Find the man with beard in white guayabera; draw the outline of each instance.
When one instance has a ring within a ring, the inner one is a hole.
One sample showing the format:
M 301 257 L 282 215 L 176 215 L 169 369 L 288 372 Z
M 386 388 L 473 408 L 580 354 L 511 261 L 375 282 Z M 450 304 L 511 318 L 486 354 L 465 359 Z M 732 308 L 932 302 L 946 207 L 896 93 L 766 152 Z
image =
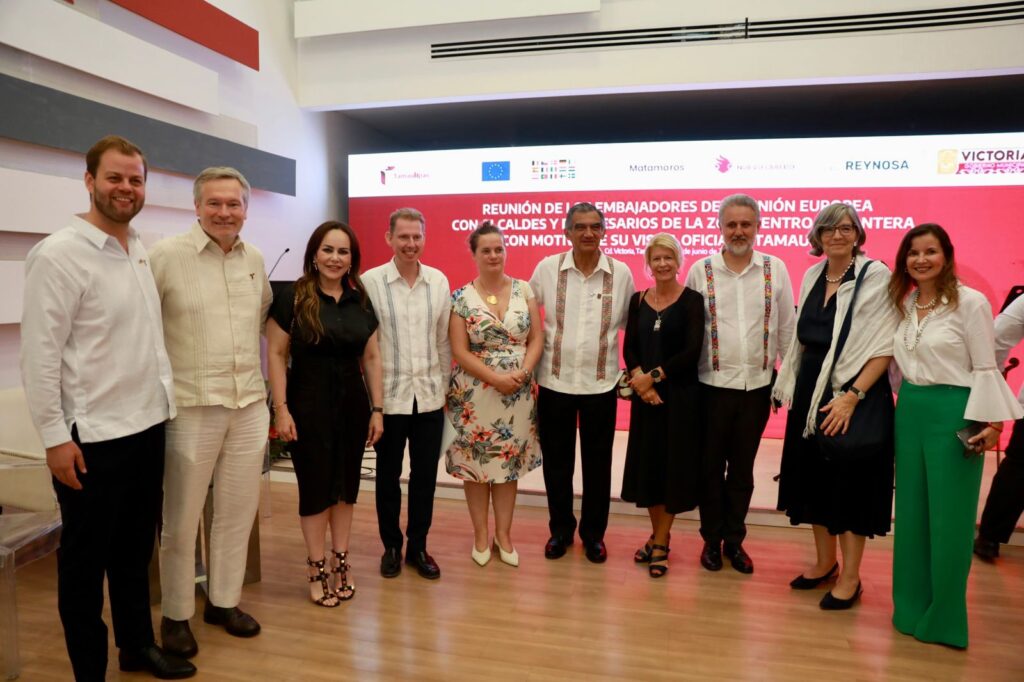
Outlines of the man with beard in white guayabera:
M 721 570 L 723 551 L 735 570 L 748 574 L 753 572 L 753 562 L 741 545 L 746 535 L 745 519 L 754 488 L 753 463 L 772 406 L 770 397 L 776 365 L 789 345 L 796 326 L 793 292 L 785 264 L 777 257 L 754 250 L 761 215 L 757 202 L 746 194 L 732 194 L 721 201 L 718 220 L 724 243 L 722 251 L 692 264 L 685 285 L 705 296 L 705 342 L 697 368 L 702 391 L 704 472 L 700 501 L 701 534 L 705 542 L 700 559 L 702 566 L 711 571 Z

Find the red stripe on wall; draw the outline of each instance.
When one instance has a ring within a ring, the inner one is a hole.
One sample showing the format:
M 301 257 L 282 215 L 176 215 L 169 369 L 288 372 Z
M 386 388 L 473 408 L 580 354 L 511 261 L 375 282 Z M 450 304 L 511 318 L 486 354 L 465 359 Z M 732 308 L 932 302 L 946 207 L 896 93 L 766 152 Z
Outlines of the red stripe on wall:
M 110 0 L 115 4 L 128 10 L 255 70 L 259 70 L 259 34 L 256 30 L 203 0 L 177 0 L 173 2 L 154 2 L 150 0 Z

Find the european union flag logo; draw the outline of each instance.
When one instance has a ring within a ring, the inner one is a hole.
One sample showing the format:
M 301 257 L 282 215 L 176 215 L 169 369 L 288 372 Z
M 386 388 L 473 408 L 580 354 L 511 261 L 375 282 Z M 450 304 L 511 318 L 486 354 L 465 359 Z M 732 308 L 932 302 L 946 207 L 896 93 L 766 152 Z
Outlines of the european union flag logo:
M 510 180 L 510 161 L 494 161 L 490 162 L 482 162 L 482 181 L 506 181 Z

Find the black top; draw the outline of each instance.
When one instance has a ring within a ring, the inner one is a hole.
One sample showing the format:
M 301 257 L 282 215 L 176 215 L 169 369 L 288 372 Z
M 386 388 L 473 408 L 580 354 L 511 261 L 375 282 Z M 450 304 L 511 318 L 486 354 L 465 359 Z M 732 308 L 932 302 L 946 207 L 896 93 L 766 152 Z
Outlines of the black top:
M 704 324 L 704 310 L 703 297 L 692 289 L 684 288 L 677 300 L 660 312 L 661 323 L 658 330 L 653 330 L 659 315 L 648 303 L 649 291 L 640 302 L 641 292 L 636 292 L 631 300 L 622 353 L 628 370 L 639 366 L 645 373 L 660 365 L 665 371 L 665 381 L 654 385 L 660 394 L 665 382 L 680 385 L 694 384 L 698 382 L 697 365 L 703 344 Z
M 826 266 L 810 291 L 804 303 L 797 326 L 797 336 L 799 341 L 803 346 L 827 352 L 831 345 L 835 320 L 837 292 L 825 303 L 826 283 L 825 276 L 828 270 Z M 855 280 L 854 268 L 850 267 L 846 272 L 841 283 Z
M 347 287 L 338 301 L 318 289 L 320 303 L 319 318 L 324 332 L 315 344 L 294 317 L 294 283 L 283 287 L 274 300 L 269 313 L 278 325 L 290 335 L 290 350 L 292 361 L 288 384 L 289 402 L 293 386 L 298 385 L 307 391 L 331 384 L 342 375 L 360 372 L 359 362 L 369 338 L 377 328 L 378 322 L 369 299 L 364 304 L 358 292 Z
M 317 288 L 320 301 L 319 317 L 324 332 L 315 344 L 310 341 L 306 331 L 297 324 L 293 330 L 295 289 L 293 284 L 288 284 L 279 291 L 268 313 L 281 328 L 291 335 L 291 354 L 307 354 L 350 357 L 361 357 L 366 343 L 379 324 L 369 299 L 364 305 L 358 292 L 347 287 L 338 301 Z

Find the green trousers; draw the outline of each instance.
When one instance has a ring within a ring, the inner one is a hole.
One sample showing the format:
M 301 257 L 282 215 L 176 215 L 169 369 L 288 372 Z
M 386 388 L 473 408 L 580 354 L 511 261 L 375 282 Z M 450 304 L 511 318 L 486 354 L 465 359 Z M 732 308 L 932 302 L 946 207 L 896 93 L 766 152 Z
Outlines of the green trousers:
M 964 449 L 954 433 L 968 424 L 963 417 L 969 393 L 968 388 L 944 385 L 917 386 L 905 381 L 900 389 L 895 418 L 895 525 L 893 591 L 894 610 L 893 623 L 897 630 L 923 641 L 965 647 L 969 644 L 966 595 L 983 464 L 983 457 L 964 458 Z

